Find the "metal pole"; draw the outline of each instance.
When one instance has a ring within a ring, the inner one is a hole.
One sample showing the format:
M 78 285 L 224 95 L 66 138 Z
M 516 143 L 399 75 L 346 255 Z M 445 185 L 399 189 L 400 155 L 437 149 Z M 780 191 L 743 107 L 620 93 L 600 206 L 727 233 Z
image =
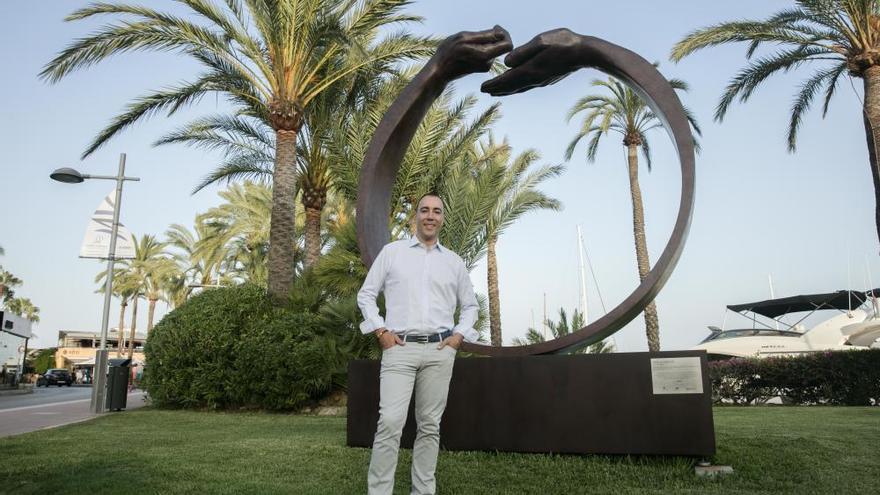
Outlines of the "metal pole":
M 112 294 L 113 275 L 121 202 L 122 189 L 125 177 L 125 167 L 126 155 L 122 153 L 119 160 L 118 173 L 116 177 L 116 187 L 113 218 L 108 256 L 107 271 L 104 293 L 104 301 L 99 352 L 96 353 L 95 368 L 92 393 L 91 408 L 92 413 L 104 413 L 105 405 L 107 362 L 107 355 L 106 342 L 108 334 L 109 317 Z

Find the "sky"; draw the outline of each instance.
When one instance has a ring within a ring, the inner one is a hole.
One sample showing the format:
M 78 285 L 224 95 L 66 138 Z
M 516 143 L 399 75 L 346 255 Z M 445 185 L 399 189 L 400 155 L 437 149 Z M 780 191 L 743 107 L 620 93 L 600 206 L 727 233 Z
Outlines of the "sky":
M 626 3 L 562 0 L 535 2 L 415 1 L 408 11 L 426 18 L 413 32 L 438 35 L 503 26 L 519 46 L 543 31 L 560 27 L 606 39 L 658 62 L 664 75 L 685 80 L 691 89 L 681 97 L 703 127 L 702 152 L 697 158 L 696 200 L 689 238 L 676 269 L 657 299 L 663 350 L 693 347 L 708 334 L 707 325 L 721 325 L 726 305 L 769 298 L 771 276 L 776 297 L 880 285 L 880 265 L 869 164 L 861 115 L 862 80 L 843 79 L 825 120 L 817 106 L 804 119 L 796 153 L 787 153 L 785 137 L 792 98 L 809 67 L 771 78 L 744 104 L 734 104 L 722 124 L 713 120 L 714 109 L 727 82 L 745 62 L 745 46 L 732 45 L 700 51 L 677 64 L 667 61 L 671 46 L 694 29 L 724 21 L 764 18 L 792 4 L 786 1 L 713 2 L 685 0 L 675 2 L 631 1 Z M 42 309 L 31 347 L 55 346 L 59 330 L 99 331 L 103 300 L 93 279 L 104 265 L 77 257 L 89 217 L 113 185 L 108 181 L 91 180 L 75 186 L 53 182 L 47 175 L 56 168 L 69 165 L 87 173 L 114 175 L 120 153 L 127 153 L 127 174 L 142 180 L 125 184 L 120 219 L 134 234 L 162 234 L 173 222 L 191 226 L 196 215 L 219 203 L 216 186 L 191 195 L 192 188 L 220 162 L 220 155 L 178 146 L 152 147 L 157 138 L 194 118 L 229 109 L 221 98 L 208 97 L 174 116 L 159 115 L 137 124 L 83 161 L 78 158 L 95 135 L 136 96 L 193 78 L 199 68 L 178 54 L 133 53 L 119 56 L 51 85 L 36 77 L 41 68 L 71 41 L 95 30 L 102 22 L 63 22 L 63 17 L 83 2 L 11 2 L 0 20 L 0 90 L 6 95 L 0 120 L 0 244 L 6 252 L 0 264 L 25 282 L 16 295 L 29 298 Z M 578 128 L 578 120 L 567 123 L 564 115 L 579 97 L 595 91 L 589 82 L 605 75 L 584 69 L 553 86 L 502 98 L 502 117 L 492 131 L 497 138 L 507 138 L 517 153 L 532 147 L 542 154 L 542 163 L 564 163 L 567 171 L 541 188 L 564 204 L 563 212 L 532 212 L 507 229 L 498 242 L 502 327 L 506 343 L 541 322 L 545 303 L 552 318 L 561 306 L 569 312 L 579 305 L 577 226 L 581 229 L 598 284 L 588 279 L 588 319 L 595 319 L 610 310 L 634 291 L 638 282 L 632 234 L 632 215 L 624 150 L 618 135 L 604 137 L 595 163 L 587 164 L 583 144 L 567 164 L 563 152 Z M 640 171 L 650 256 L 655 262 L 669 238 L 678 206 L 680 175 L 674 152 L 664 131 L 652 134 L 653 168 Z M 643 319 L 639 317 L 614 336 L 620 351 L 646 351 Z M 456 95 L 478 94 L 480 109 L 497 100 L 478 91 L 487 76 L 478 73 L 456 82 Z M 485 261 L 470 273 L 477 292 L 487 293 Z M 180 7 L 169 1 L 135 2 L 179 12 Z M 111 327 L 118 321 L 118 303 L 111 307 Z M 145 307 L 137 328 L 146 328 Z

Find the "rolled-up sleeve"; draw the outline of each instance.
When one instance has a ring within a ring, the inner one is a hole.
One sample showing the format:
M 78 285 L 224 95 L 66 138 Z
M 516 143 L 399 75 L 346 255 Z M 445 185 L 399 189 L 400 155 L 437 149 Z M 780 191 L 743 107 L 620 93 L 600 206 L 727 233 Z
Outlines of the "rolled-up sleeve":
M 364 282 L 357 295 L 357 303 L 365 320 L 360 325 L 360 329 L 362 333 L 367 334 L 385 326 L 385 319 L 380 315 L 378 306 L 376 301 L 379 293 L 384 289 L 384 285 L 388 261 L 388 247 L 382 249 L 370 268 Z
M 458 284 L 457 297 L 460 307 L 459 320 L 452 331 L 455 333 L 461 333 L 465 341 L 470 342 L 476 342 L 479 337 L 478 332 L 473 328 L 477 320 L 479 308 L 469 273 L 463 263 L 459 263 L 458 272 Z

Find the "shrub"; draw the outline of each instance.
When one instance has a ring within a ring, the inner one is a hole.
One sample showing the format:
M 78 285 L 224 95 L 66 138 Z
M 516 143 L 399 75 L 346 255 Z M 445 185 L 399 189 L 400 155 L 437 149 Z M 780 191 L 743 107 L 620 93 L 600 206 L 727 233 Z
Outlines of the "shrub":
M 880 405 L 880 349 L 850 351 L 820 352 L 790 357 L 751 358 L 747 359 L 739 358 L 710 362 L 709 371 L 713 387 L 713 398 L 716 403 L 729 402 L 736 404 L 761 403 L 773 397 L 781 396 L 786 403 L 807 405 L 814 404 L 843 405 Z
M 326 319 L 308 311 L 272 307 L 263 288 L 247 285 L 204 291 L 167 315 L 153 328 L 145 346 L 146 362 L 146 388 L 157 405 L 168 407 L 257 408 L 274 410 L 295 409 L 309 401 L 321 398 L 335 388 L 343 387 L 348 360 L 363 348 L 361 335 L 344 328 L 331 328 Z

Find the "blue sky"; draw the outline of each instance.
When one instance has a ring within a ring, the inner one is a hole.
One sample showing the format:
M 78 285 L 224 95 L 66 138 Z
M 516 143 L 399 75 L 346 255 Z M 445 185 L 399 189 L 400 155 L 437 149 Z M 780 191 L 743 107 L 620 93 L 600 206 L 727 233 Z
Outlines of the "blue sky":
M 721 47 L 697 53 L 678 64 L 668 62 L 669 47 L 694 28 L 738 18 L 763 18 L 791 3 L 779 1 L 721 3 L 698 1 L 661 2 L 631 1 L 622 10 L 619 3 L 557 0 L 535 3 L 447 0 L 416 2 L 409 10 L 427 18 L 415 31 L 442 35 L 503 25 L 519 45 L 543 31 L 561 26 L 609 40 L 660 62 L 663 74 L 686 80 L 692 89 L 682 98 L 703 125 L 702 154 L 697 157 L 697 198 L 690 236 L 679 265 L 657 300 L 663 349 L 689 348 L 707 335 L 706 325 L 720 325 L 725 305 L 767 298 L 768 275 L 772 275 L 777 296 L 880 285 L 878 243 L 873 221 L 873 195 L 860 110 L 861 80 L 843 80 L 827 117 L 823 121 L 817 107 L 806 116 L 796 154 L 787 154 L 785 140 L 790 102 L 808 68 L 768 80 L 746 105 L 735 105 L 722 124 L 711 120 L 719 96 L 731 75 L 744 64 L 744 46 Z M 128 173 L 143 180 L 125 185 L 121 218 L 134 234 L 161 234 L 172 223 L 191 225 L 194 215 L 218 203 L 215 187 L 191 196 L 193 185 L 217 164 L 220 156 L 178 146 L 152 148 L 154 139 L 192 118 L 226 109 L 222 99 L 209 98 L 171 118 L 160 115 L 131 128 L 83 162 L 77 159 L 95 134 L 135 96 L 191 78 L 198 68 L 173 54 L 128 54 L 49 86 L 35 77 L 42 66 L 73 39 L 91 32 L 99 23 L 64 23 L 61 19 L 75 7 L 75 2 L 19 3 L 9 4 L 0 23 L 0 62 L 5 69 L 0 88 L 6 96 L 0 121 L 3 158 L 0 167 L 0 243 L 6 251 L 0 263 L 26 282 L 17 292 L 42 308 L 36 346 L 54 345 L 59 330 L 98 330 L 102 303 L 93 280 L 101 264 L 76 258 L 89 216 L 113 185 L 92 180 L 73 187 L 48 180 L 48 173 L 59 166 L 74 166 L 86 173 L 113 174 L 120 152 L 128 154 Z M 550 313 L 578 306 L 576 226 L 581 225 L 607 309 L 623 300 L 637 285 L 625 157 L 619 138 L 611 134 L 602 143 L 596 164 L 587 164 L 581 147 L 562 177 L 546 183 L 545 191 L 565 203 L 563 213 L 531 213 L 508 230 L 498 244 L 503 329 L 506 341 L 522 334 L 533 319 L 540 324 L 545 292 Z M 496 137 L 507 137 L 517 151 L 535 147 L 547 163 L 562 163 L 564 150 L 578 126 L 563 119 L 573 102 L 591 90 L 590 80 L 605 77 L 596 71 L 582 71 L 554 86 L 502 99 L 503 117 L 494 130 Z M 652 173 L 643 168 L 640 177 L 645 202 L 648 244 L 655 261 L 671 233 L 679 196 L 679 168 L 664 132 L 653 134 L 654 162 Z M 623 351 L 646 350 L 642 317 L 616 334 L 616 344 Z M 477 93 L 485 75 L 473 75 L 456 83 L 457 94 Z M 477 292 L 486 292 L 484 263 L 471 272 Z M 591 319 L 602 313 L 592 280 L 588 287 Z M 152 1 L 150 6 L 177 9 L 171 2 Z M 480 94 L 481 107 L 495 100 Z M 118 318 L 118 307 L 113 304 L 111 322 Z M 145 327 L 146 311 L 141 311 L 140 329 Z

